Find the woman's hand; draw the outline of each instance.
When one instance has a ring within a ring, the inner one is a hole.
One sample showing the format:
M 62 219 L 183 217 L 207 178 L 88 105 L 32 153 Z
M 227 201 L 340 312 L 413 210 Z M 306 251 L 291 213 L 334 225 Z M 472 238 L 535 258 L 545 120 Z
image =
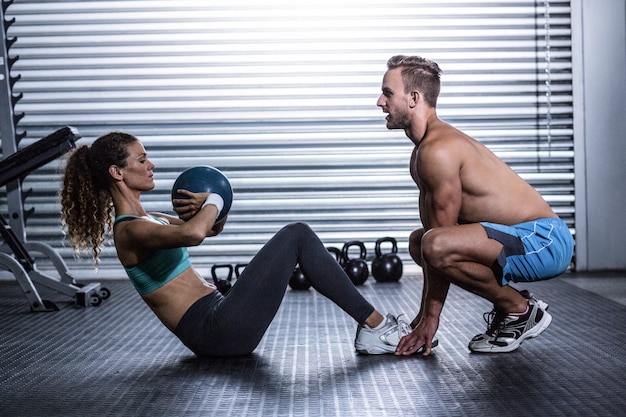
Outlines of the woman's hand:
M 174 207 L 174 211 L 178 214 L 178 217 L 186 223 L 196 215 L 202 208 L 207 199 L 211 194 L 210 192 L 194 193 L 180 188 L 177 192 L 187 196 L 190 198 L 174 199 L 172 201 Z M 228 215 L 219 221 L 215 222 L 209 232 L 206 233 L 206 237 L 212 237 L 219 234 L 223 231 Z
M 207 234 L 207 237 L 210 237 L 218 235 L 222 232 L 226 223 L 228 216 L 226 216 L 221 220 L 215 223 L 209 234 Z
M 187 190 L 179 189 L 177 192 L 188 197 L 189 198 L 175 199 L 172 200 L 173 205 L 173 209 L 178 215 L 180 219 L 187 221 L 197 214 L 202 207 L 207 198 L 210 193 L 206 192 L 200 193 L 193 193 Z

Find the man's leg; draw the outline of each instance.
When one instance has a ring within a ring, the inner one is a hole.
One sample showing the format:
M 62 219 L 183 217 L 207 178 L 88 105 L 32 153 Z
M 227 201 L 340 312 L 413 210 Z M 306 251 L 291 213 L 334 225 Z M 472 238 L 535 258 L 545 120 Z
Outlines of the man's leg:
M 503 248 L 501 243 L 493 239 L 489 239 L 482 225 L 478 224 L 468 224 L 455 226 L 434 228 L 423 235 L 421 242 L 421 249 L 422 261 L 430 270 L 430 278 L 447 280 L 452 283 L 492 302 L 497 310 L 503 313 L 512 313 L 523 312 L 526 308 L 528 300 L 516 290 L 508 285 L 500 286 L 492 268 Z
M 494 310 L 489 314 L 487 331 L 474 337 L 468 344 L 470 351 L 492 353 L 509 352 L 518 348 L 524 340 L 538 336 L 548 327 L 552 319 L 547 312 L 547 304 L 528 295 L 524 295 L 509 285 L 501 286 L 495 275 L 493 265 L 504 247 L 497 240 L 489 238 L 482 225 L 474 224 L 432 229 L 422 237 L 422 257 L 428 273 L 428 281 L 437 285 L 447 280 L 494 303 Z

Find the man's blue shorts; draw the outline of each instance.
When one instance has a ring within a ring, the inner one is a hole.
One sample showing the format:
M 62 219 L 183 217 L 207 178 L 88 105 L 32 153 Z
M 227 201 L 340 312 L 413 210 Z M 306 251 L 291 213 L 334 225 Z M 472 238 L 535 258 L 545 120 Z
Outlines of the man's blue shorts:
M 566 224 L 558 218 L 543 218 L 510 226 L 486 222 L 481 222 L 489 238 L 496 240 L 504 246 L 493 270 L 500 285 L 505 286 L 509 281 L 518 282 L 528 282 L 548 279 L 559 275 L 567 269 L 573 256 L 574 240 Z

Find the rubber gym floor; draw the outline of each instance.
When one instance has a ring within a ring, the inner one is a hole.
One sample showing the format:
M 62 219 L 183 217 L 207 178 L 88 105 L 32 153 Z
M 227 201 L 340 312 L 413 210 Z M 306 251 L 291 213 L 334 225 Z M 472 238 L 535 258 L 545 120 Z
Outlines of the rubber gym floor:
M 491 309 L 485 301 L 452 286 L 437 335 L 440 343 L 431 357 L 362 356 L 352 350 L 356 324 L 336 306 L 312 290 L 300 292 L 288 289 L 280 311 L 253 355 L 231 359 L 197 359 L 153 315 L 125 279 L 101 281 L 113 294 L 98 307 L 77 308 L 61 295 L 41 293 L 62 308 L 58 312 L 32 313 L 16 281 L 0 281 L 0 416 L 400 416 L 614 416 L 626 414 L 626 305 L 617 298 L 598 294 L 578 282 L 587 276 L 568 273 L 551 281 L 525 286 L 550 305 L 553 323 L 540 337 L 525 342 L 516 352 L 505 354 L 471 354 L 466 347 L 470 337 L 485 330 L 483 313 Z M 399 283 L 379 284 L 370 278 L 359 290 L 382 311 L 415 313 L 421 290 L 421 276 L 404 276 Z M 626 274 L 614 288 L 624 294 Z M 600 286 L 604 277 L 592 277 Z

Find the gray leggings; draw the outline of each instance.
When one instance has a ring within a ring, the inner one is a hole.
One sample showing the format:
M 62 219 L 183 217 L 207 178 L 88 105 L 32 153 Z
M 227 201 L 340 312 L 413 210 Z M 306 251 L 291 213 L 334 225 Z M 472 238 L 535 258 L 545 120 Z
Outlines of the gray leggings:
M 218 291 L 202 298 L 192 305 L 184 315 L 174 332 L 185 345 L 198 356 L 208 357 L 239 356 L 249 354 L 256 348 L 274 317 L 281 303 L 294 268 L 298 264 L 315 289 L 336 304 L 359 323 L 363 323 L 375 309 L 361 295 L 335 259 L 324 246 L 316 234 L 305 223 L 294 223 L 284 227 L 270 239 L 245 268 L 233 287 L 225 297 Z

